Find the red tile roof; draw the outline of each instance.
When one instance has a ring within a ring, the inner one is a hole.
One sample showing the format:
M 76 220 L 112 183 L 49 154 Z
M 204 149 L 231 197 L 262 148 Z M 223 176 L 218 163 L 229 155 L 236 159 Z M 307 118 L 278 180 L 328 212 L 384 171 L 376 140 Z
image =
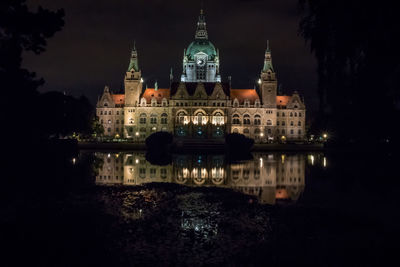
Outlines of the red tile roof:
M 291 98 L 291 96 L 277 96 L 276 101 L 277 106 L 286 106 L 290 100 Z
M 241 105 L 247 98 L 250 102 L 250 104 L 254 104 L 255 99 L 259 99 L 259 97 L 255 89 L 231 89 L 230 92 L 230 97 L 233 101 L 236 97 Z
M 147 103 L 151 103 L 151 99 L 154 97 L 156 98 L 157 102 L 157 103 L 161 103 L 162 99 L 165 98 L 168 100 L 170 96 L 170 89 L 164 89 L 158 88 L 160 89 L 156 90 L 153 88 L 147 88 L 143 94 L 142 97 L 144 97 L 146 99 Z
M 125 102 L 125 95 L 123 94 L 113 94 L 112 97 L 115 104 L 123 105 Z

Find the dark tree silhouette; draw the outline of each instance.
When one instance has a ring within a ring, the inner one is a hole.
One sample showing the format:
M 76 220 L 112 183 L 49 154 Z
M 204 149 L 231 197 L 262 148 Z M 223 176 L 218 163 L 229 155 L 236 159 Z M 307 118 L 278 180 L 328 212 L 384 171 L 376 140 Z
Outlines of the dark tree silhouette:
M 61 30 L 64 24 L 64 11 L 60 10 L 53 12 L 40 7 L 34 12 L 28 9 L 26 4 L 26 0 L 2 0 L 0 3 L 0 84 L 2 89 L 2 93 L 6 96 L 6 100 L 3 106 L 10 112 L 6 119 L 9 127 L 14 136 L 35 137 L 35 130 L 36 126 L 34 118 L 38 99 L 37 87 L 44 83 L 44 80 L 36 77 L 35 73 L 29 71 L 21 67 L 23 52 L 30 52 L 38 54 L 44 52 L 47 43 L 47 39 L 53 36 L 56 32 Z
M 399 96 L 400 48 L 400 29 L 398 25 L 398 12 L 390 1 L 373 2 L 358 0 L 339 0 L 335 1 L 323 0 L 300 0 L 303 16 L 300 26 L 300 33 L 309 44 L 318 61 L 318 67 L 320 110 L 317 126 L 319 130 L 329 130 L 339 140 L 344 142 L 353 141 L 376 141 L 393 138 L 397 135 L 395 121 L 399 114 L 398 104 Z

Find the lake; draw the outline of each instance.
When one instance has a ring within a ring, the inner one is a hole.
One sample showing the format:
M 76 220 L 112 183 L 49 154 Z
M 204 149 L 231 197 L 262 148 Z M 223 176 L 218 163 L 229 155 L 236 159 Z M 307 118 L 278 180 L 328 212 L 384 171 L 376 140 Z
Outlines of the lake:
M 2 206 L 2 237 L 8 245 L 24 251 L 25 257 L 14 257 L 14 264 L 29 258 L 31 265 L 46 266 L 188 266 L 219 265 L 240 266 L 287 265 L 362 266 L 381 265 L 394 257 L 397 247 L 399 218 L 398 209 L 399 182 L 397 172 L 398 156 L 387 152 L 283 153 L 259 152 L 244 156 L 241 160 L 218 154 L 177 154 L 161 161 L 143 152 L 120 152 L 84 151 L 72 154 L 53 152 L 30 157 L 25 166 L 28 171 L 14 186 L 20 190 L 5 190 L 9 205 Z

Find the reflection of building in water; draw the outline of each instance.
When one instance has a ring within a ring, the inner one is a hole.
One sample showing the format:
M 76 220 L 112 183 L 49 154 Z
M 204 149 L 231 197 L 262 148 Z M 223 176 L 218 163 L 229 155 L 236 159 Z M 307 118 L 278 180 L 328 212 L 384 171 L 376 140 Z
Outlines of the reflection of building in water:
M 263 203 L 274 204 L 276 200 L 280 200 L 284 199 L 296 201 L 304 190 L 305 182 L 305 166 L 306 160 L 305 155 L 268 154 L 256 153 L 253 154 L 253 159 L 236 164 L 226 164 L 223 155 L 175 155 L 172 165 L 162 166 L 153 165 L 146 161 L 144 153 L 122 153 L 116 154 L 96 153 L 97 156 L 103 159 L 103 166 L 99 168 L 99 172 L 96 178 L 96 184 L 113 184 L 136 185 L 153 182 L 169 182 L 194 186 L 214 186 L 231 188 L 243 193 L 256 196 Z

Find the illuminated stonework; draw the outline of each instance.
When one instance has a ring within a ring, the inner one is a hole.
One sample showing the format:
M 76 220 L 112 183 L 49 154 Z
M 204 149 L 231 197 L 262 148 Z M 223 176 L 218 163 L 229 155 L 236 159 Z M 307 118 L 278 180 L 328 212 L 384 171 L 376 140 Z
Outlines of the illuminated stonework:
M 237 164 L 226 164 L 225 160 L 223 155 L 175 155 L 172 164 L 166 166 L 152 165 L 145 158 L 145 153 L 137 153 L 121 153 L 115 154 L 99 153 L 95 155 L 104 162 L 99 168 L 96 177 L 96 184 L 101 185 L 140 185 L 153 182 L 163 182 L 174 183 L 191 186 L 212 186 L 230 188 L 243 193 L 257 197 L 261 203 L 273 204 L 278 200 L 287 200 L 296 201 L 304 190 L 305 184 L 305 175 L 306 155 L 288 155 L 253 153 L 255 159 Z
M 113 94 L 107 86 L 97 104 L 96 113 L 105 131 L 104 135 L 110 137 L 118 136 L 136 141 L 142 141 L 153 132 L 160 131 L 170 132 L 179 137 L 215 139 L 223 138 L 226 133 L 240 133 L 252 138 L 257 142 L 263 142 L 283 140 L 305 140 L 305 123 L 306 109 L 303 101 L 296 91 L 290 96 L 277 96 L 277 78 L 272 63 L 272 54 L 268 43 L 264 58 L 264 63 L 258 82 L 258 88 L 250 89 L 237 89 L 231 88 L 230 83 L 222 82 L 219 72 L 219 52 L 209 40 L 203 13 L 200 14 L 195 39 L 184 52 L 183 71 L 179 82 L 173 82 L 172 72 L 170 88 L 158 88 L 157 82 L 153 88 L 143 88 L 143 78 L 139 67 L 136 47 L 132 49 L 130 62 L 124 80 L 125 90 L 124 94 Z

